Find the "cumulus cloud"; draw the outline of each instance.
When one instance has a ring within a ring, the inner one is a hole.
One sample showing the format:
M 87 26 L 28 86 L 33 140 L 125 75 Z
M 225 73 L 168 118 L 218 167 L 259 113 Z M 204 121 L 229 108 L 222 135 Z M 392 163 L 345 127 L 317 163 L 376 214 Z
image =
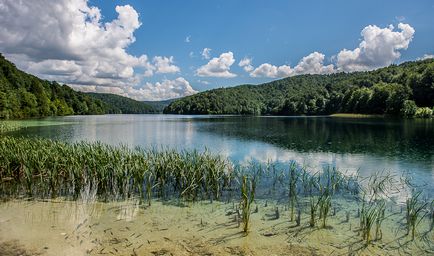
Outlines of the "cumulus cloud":
M 271 78 L 286 77 L 292 75 L 293 71 L 290 66 L 284 65 L 280 66 L 276 66 L 268 63 L 263 63 L 265 64 L 262 64 L 251 72 L 250 75 L 252 77 L 267 77 Z
M 157 56 L 153 58 L 153 62 L 155 67 L 156 73 L 175 73 L 180 72 L 180 68 L 175 65 L 173 65 L 173 56 L 169 57 L 165 57 Z
M 191 42 L 191 36 L 189 35 L 185 38 L 184 42 L 189 43 Z
M 421 57 L 417 59 L 420 60 L 433 59 L 434 58 L 434 54 L 425 54 Z
M 128 46 L 135 42 L 134 32 L 141 26 L 139 15 L 131 5 L 116 6 L 117 17 L 113 21 L 102 22 L 100 9 L 91 5 L 85 0 L 64 0 L 54 1 L 46 0 L 24 1 L 6 0 L 0 2 L 0 50 L 7 58 L 16 63 L 18 67 L 43 78 L 69 84 L 79 90 L 110 91 L 118 94 L 139 85 L 143 77 L 152 75 L 155 73 L 170 73 L 179 72 L 179 68 L 173 65 L 173 57 L 155 57 L 152 64 L 147 55 L 135 56 L 126 52 Z
M 351 72 L 352 71 L 365 71 L 389 65 L 391 64 L 401 56 L 399 50 L 404 50 L 408 48 L 410 42 L 412 41 L 415 30 L 409 24 L 399 23 L 398 26 L 399 31 L 394 31 L 394 26 L 392 25 L 385 28 L 381 28 L 374 25 L 370 25 L 364 28 L 361 33 L 363 39 L 359 46 L 353 50 L 343 49 L 337 56 L 337 67 L 339 71 Z
M 208 48 L 204 48 L 201 54 L 204 59 L 210 59 L 210 53 L 212 49 Z
M 207 64 L 200 67 L 196 70 L 196 74 L 197 76 L 206 77 L 212 77 L 229 78 L 236 77 L 236 74 L 230 72 L 230 68 L 233 64 L 235 61 L 234 57 L 232 52 L 225 52 L 227 53 L 223 53 L 218 57 L 211 59 Z
M 179 77 L 173 80 L 168 80 L 166 79 L 161 82 L 154 83 L 146 83 L 144 87 L 137 89 L 131 88 L 125 93 L 128 95 L 137 100 L 153 99 L 154 100 L 161 100 L 177 98 L 190 95 L 197 93 L 197 91 L 193 89 L 187 80 L 182 77 Z
M 73 89 L 79 87 L 81 91 L 89 92 L 108 93 L 116 94 L 124 96 L 127 96 L 139 101 L 148 100 L 163 100 L 177 98 L 190 95 L 197 93 L 197 91 L 193 89 L 188 81 L 182 77 L 179 77 L 173 80 L 168 80 L 166 79 L 161 82 L 152 83 L 146 82 L 143 87 L 137 88 L 129 86 L 120 88 L 121 87 L 110 87 L 87 85 L 83 85 L 79 86 L 75 85 L 72 85 Z
M 254 69 L 254 68 L 251 63 L 252 63 L 252 59 L 246 57 L 242 59 L 242 60 L 237 64 L 245 70 L 243 71 L 250 72 Z
M 380 28 L 374 25 L 370 25 L 364 28 L 361 33 L 363 40 L 356 49 L 352 50 L 345 49 L 339 52 L 336 58 L 336 66 L 332 64 L 324 65 L 325 54 L 314 52 L 302 58 L 298 64 L 293 68 L 287 65 L 277 66 L 267 63 L 262 64 L 255 69 L 249 71 L 250 60 L 243 60 L 238 64 L 243 67 L 249 67 L 245 72 L 250 72 L 250 76 L 255 77 L 263 77 L 278 78 L 296 75 L 307 74 L 328 74 L 340 71 L 348 72 L 359 71 L 366 71 L 390 65 L 401 56 L 400 50 L 406 50 L 413 38 L 415 31 L 409 24 L 399 23 L 398 26 L 399 31 L 393 31 L 396 29 L 391 25 L 385 28 Z M 429 58 L 433 55 L 425 55 L 424 58 Z
M 335 72 L 335 67 L 331 64 L 326 66 L 323 64 L 325 56 L 324 54 L 317 52 L 313 52 L 307 56 L 303 57 L 297 65 L 293 68 L 287 65 L 277 66 L 267 63 L 262 64 L 257 68 L 250 72 L 250 76 L 255 77 L 261 77 L 280 78 L 297 75 L 306 74 L 327 74 Z
M 326 66 L 323 64 L 325 56 L 324 54 L 317 52 L 313 52 L 307 56 L 303 57 L 301 61 L 294 68 L 294 73 L 295 75 L 304 74 L 327 74 L 335 72 L 334 66 L 331 64 Z

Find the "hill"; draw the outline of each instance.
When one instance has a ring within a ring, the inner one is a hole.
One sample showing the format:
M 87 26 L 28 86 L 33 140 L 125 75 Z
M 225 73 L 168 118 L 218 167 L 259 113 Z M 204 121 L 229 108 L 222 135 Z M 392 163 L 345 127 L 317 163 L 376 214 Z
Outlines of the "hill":
M 108 107 L 108 113 L 125 114 L 135 114 L 154 113 L 158 113 L 159 111 L 149 104 L 139 101 L 134 100 L 130 98 L 124 97 L 119 95 L 103 93 L 86 93 L 93 98 L 100 100 L 105 103 Z
M 146 104 L 152 106 L 157 113 L 163 113 L 164 108 L 168 106 L 171 103 L 177 99 L 167 99 L 169 100 L 153 101 L 142 101 Z
M 91 95 L 75 91 L 66 85 L 61 85 L 56 82 L 47 81 L 26 73 L 16 68 L 14 64 L 7 60 L 0 53 L 0 119 L 9 119 L 50 116 L 77 115 L 102 114 L 113 113 L 146 113 L 154 111 L 152 107 L 141 102 L 115 95 L 108 95 L 98 96 L 94 94 Z
M 401 113 L 408 116 L 416 114 L 417 107 L 427 107 L 432 108 L 434 104 L 434 59 L 420 61 L 408 62 L 399 65 L 395 65 L 368 72 L 340 73 L 325 75 L 303 75 L 291 77 L 259 85 L 242 85 L 234 87 L 210 90 L 176 100 L 164 109 L 164 113 L 183 114 L 234 114 L 257 115 L 325 115 L 335 113 L 388 114 L 397 115 Z

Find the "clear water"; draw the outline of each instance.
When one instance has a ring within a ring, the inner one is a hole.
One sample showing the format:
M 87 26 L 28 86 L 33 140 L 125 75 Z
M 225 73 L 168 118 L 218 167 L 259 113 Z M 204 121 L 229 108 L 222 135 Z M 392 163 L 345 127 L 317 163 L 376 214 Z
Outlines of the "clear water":
M 12 134 L 18 136 L 41 137 L 71 142 L 82 141 L 99 141 L 113 145 L 125 144 L 131 146 L 185 149 L 208 150 L 228 157 L 236 163 L 245 164 L 251 161 L 263 162 L 274 161 L 283 162 L 296 161 L 301 165 L 317 170 L 325 166 L 334 166 L 345 172 L 353 173 L 357 171 L 366 176 L 378 171 L 390 171 L 397 175 L 408 173 L 418 185 L 424 186 L 434 196 L 434 120 L 426 120 L 416 119 L 412 120 L 373 118 L 304 117 L 251 117 L 229 116 L 190 116 L 168 115 L 105 115 L 101 116 L 81 116 L 59 117 L 34 120 L 41 125 L 33 125 Z
M 191 202 L 153 200 L 151 207 L 140 205 L 136 199 L 112 202 L 94 202 L 84 190 L 83 200 L 71 201 L 60 198 L 52 200 L 11 200 L 0 203 L 0 255 L 186 255 L 266 255 L 272 253 L 276 255 L 332 255 L 433 255 L 433 222 L 428 218 L 423 218 L 417 229 L 416 241 L 405 235 L 405 205 L 388 204 L 385 209 L 387 217 L 382 225 L 382 238 L 366 247 L 358 229 L 360 204 L 350 195 L 333 197 L 333 212 L 328 219 L 326 228 L 309 227 L 310 215 L 309 198 L 299 196 L 297 206 L 300 211 L 301 227 L 291 222 L 287 199 L 287 187 L 283 185 L 275 197 L 272 186 L 264 183 L 268 191 L 257 190 L 253 208 L 257 209 L 251 216 L 249 235 L 243 233 L 236 215 L 239 199 L 211 203 L 207 201 Z M 371 118 L 197 116 L 151 115 L 106 115 L 102 116 L 77 116 L 27 120 L 22 123 L 27 128 L 8 134 L 13 136 L 40 137 L 72 142 L 85 141 L 99 141 L 113 145 L 123 144 L 130 146 L 205 150 L 224 155 L 236 163 L 243 164 L 253 161 L 264 163 L 271 161 L 283 164 L 294 161 L 315 171 L 325 166 L 333 166 L 350 173 L 359 170 L 361 175 L 366 176 L 378 171 L 390 171 L 396 175 L 395 180 L 399 180 L 399 176 L 408 172 L 416 185 L 422 186 L 424 199 L 432 200 L 434 193 L 434 120 L 404 120 Z M 394 199 L 402 203 L 408 196 L 400 190 Z M 276 217 L 276 209 L 280 209 L 280 217 Z M 279 201 L 281 193 L 285 198 Z

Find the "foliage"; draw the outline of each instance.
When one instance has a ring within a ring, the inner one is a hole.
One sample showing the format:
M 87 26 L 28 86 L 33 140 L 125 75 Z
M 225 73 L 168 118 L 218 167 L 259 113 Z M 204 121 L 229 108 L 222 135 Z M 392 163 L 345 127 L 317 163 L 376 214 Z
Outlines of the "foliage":
M 104 93 L 88 93 L 92 98 L 99 99 L 107 105 L 107 112 L 115 114 L 135 114 L 154 113 L 159 111 L 154 109 L 151 105 L 125 97 L 117 95 Z
M 368 72 L 340 73 L 325 75 L 303 75 L 291 77 L 259 85 L 242 85 L 230 88 L 221 88 L 203 92 L 176 100 L 164 109 L 164 113 L 183 114 L 230 114 L 253 115 L 324 115 L 336 113 L 386 114 L 395 115 L 400 114 L 406 100 L 412 100 L 420 107 L 434 107 L 434 59 L 422 60 L 424 61 L 407 62 L 400 65 L 395 65 Z
M 422 118 L 428 118 L 432 117 L 433 113 L 433 110 L 427 107 L 422 107 L 424 108 L 418 108 L 415 114 L 415 117 Z
M 0 54 L 0 119 L 16 119 L 34 117 L 74 115 L 102 114 L 111 113 L 135 113 L 140 111 L 147 113 L 153 108 L 143 103 L 137 102 L 131 103 L 134 101 L 124 97 L 107 95 L 98 97 L 75 91 L 66 85 L 61 85 L 53 81 L 42 80 L 34 76 L 18 70 L 15 65 L 7 60 Z M 144 105 L 140 107 L 136 106 Z
M 401 109 L 401 115 L 405 117 L 411 117 L 415 116 L 415 115 L 417 111 L 417 107 L 416 103 L 412 100 L 405 100 L 403 106 Z

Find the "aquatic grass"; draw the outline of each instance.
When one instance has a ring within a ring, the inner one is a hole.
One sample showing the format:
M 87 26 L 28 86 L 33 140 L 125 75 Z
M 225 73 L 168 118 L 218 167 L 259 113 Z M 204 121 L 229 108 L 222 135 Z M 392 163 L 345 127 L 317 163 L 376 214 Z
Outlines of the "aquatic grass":
M 246 175 L 242 175 L 241 180 L 241 197 L 240 208 L 242 212 L 243 230 L 244 233 L 248 233 L 249 229 L 250 216 L 251 212 L 251 205 L 255 197 L 256 184 L 256 180 L 254 177 L 250 177 Z
M 424 218 L 424 213 L 423 211 L 428 204 L 427 202 L 423 202 L 418 198 L 421 194 L 420 190 L 419 192 L 415 192 L 411 197 L 406 200 L 406 219 L 407 235 L 411 235 L 412 240 L 414 240 L 416 231 L 416 228 Z
M 297 202 L 297 183 L 299 176 L 296 164 L 295 162 L 292 162 L 289 167 L 289 172 L 288 177 L 289 175 L 289 184 L 288 195 L 290 211 L 290 221 L 292 222 L 294 219 L 294 210 L 296 206 Z
M 92 143 L 82 142 L 70 144 L 43 139 L 31 139 L 4 137 L 0 141 L 0 177 L 5 183 L 1 187 L 2 196 L 26 194 L 26 196 L 47 197 L 67 196 L 75 199 L 79 196 L 81 189 L 88 184 L 96 189 L 98 197 L 104 201 L 111 200 L 119 200 L 137 196 L 141 201 L 146 193 L 149 205 L 154 189 L 160 198 L 165 199 L 167 195 L 180 194 L 186 200 L 197 200 L 199 195 L 204 198 L 219 199 L 225 182 L 231 179 L 227 177 L 232 172 L 226 159 L 208 152 L 164 150 L 131 149 L 125 146 L 115 147 L 96 142 Z
M 227 159 L 206 151 L 188 150 L 130 148 L 126 146 L 112 146 L 96 142 L 67 143 L 43 139 L 32 139 L 3 136 L 0 140 L 0 196 L 4 199 L 17 197 L 48 198 L 62 197 L 74 200 L 93 200 L 110 201 L 136 199 L 141 203 L 151 206 L 153 198 L 168 202 L 172 199 L 194 202 L 202 200 L 233 202 L 239 201 L 236 221 L 241 224 L 245 233 L 249 233 L 251 208 L 255 198 L 270 194 L 270 188 L 279 196 L 276 207 L 272 209 L 271 218 L 280 216 L 279 208 L 289 210 L 289 216 L 299 227 L 301 220 L 301 209 L 310 212 L 309 226 L 327 228 L 327 221 L 334 216 L 340 202 L 334 201 L 335 197 L 349 195 L 346 200 L 358 200 L 360 212 L 360 230 L 364 243 L 370 244 L 374 235 L 377 240 L 382 239 L 382 224 L 385 219 L 385 203 L 391 193 L 396 192 L 396 178 L 383 171 L 362 179 L 359 175 L 348 176 L 331 167 L 324 168 L 321 172 L 314 172 L 298 166 L 294 161 L 284 165 L 268 163 L 266 166 L 252 162 L 247 166 L 234 165 Z M 417 226 L 429 209 L 416 193 L 408 201 L 407 219 L 409 234 L 414 233 Z M 431 211 L 431 229 L 434 224 L 434 216 Z M 346 221 L 350 221 L 348 211 Z M 333 205 L 334 212 L 330 214 Z

